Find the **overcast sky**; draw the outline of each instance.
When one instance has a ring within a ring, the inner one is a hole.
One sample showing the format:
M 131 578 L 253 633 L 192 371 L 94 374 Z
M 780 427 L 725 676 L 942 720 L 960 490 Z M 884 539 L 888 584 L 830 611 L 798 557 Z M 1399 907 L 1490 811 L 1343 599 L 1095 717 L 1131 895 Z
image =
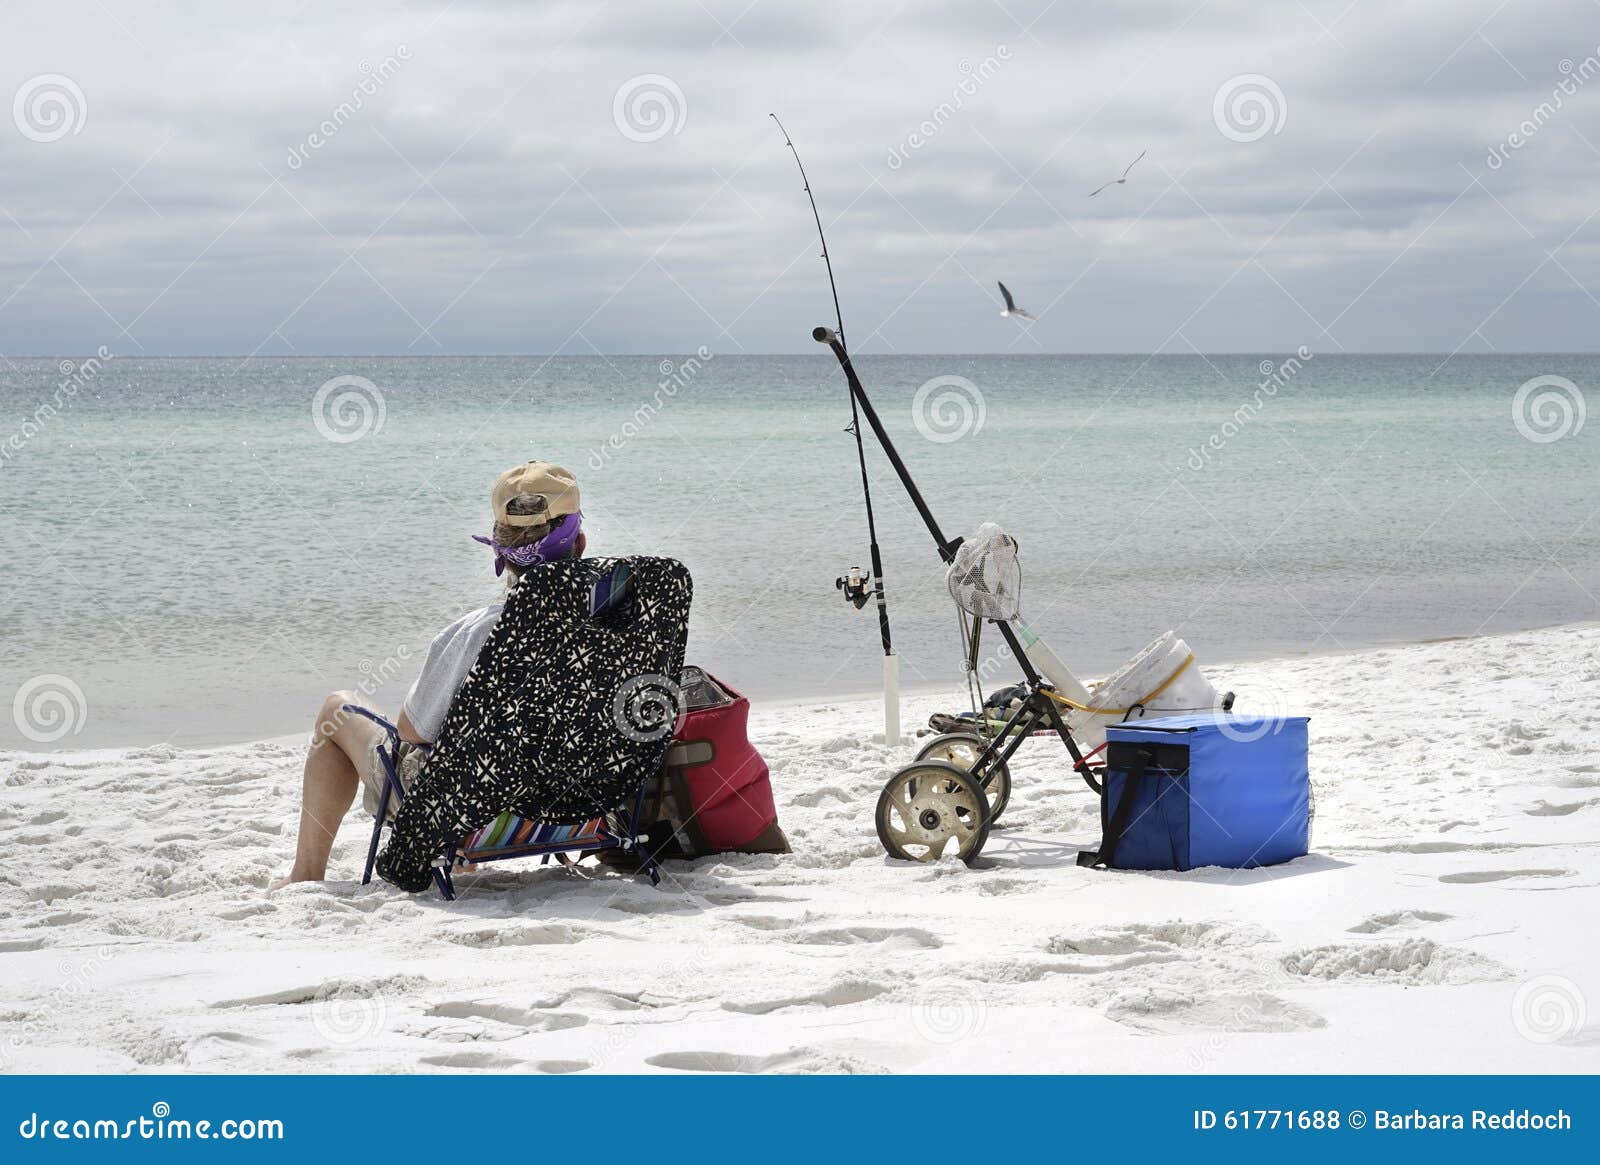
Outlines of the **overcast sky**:
M 1600 6 L 1592 0 L 1324 0 L 1096 3 L 954 0 L 883 4 L 742 0 L 415 4 L 11 2 L 2 6 L 0 150 L 0 353 L 192 354 L 798 351 L 832 310 L 799 177 L 768 112 L 779 113 L 803 153 L 829 230 L 852 346 L 859 351 L 1462 351 L 1593 350 L 1600 326 Z M 998 278 L 1041 318 L 1030 329 L 998 316 Z M 1146 149 L 1126 183 L 1087 197 Z

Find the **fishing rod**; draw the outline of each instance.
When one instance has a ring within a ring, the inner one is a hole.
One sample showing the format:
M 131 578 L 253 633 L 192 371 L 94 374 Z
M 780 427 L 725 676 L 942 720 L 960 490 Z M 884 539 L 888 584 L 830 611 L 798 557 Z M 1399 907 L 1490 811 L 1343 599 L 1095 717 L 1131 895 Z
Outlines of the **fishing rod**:
M 942 561 L 952 565 L 964 540 L 947 538 L 927 503 L 859 379 L 846 345 L 831 264 L 823 235 L 823 252 L 833 293 L 838 330 L 822 326 L 814 327 L 811 338 L 830 347 L 844 373 L 852 404 L 852 425 L 860 459 L 878 588 L 885 649 L 886 725 L 886 740 L 893 744 L 898 738 L 898 678 L 896 657 L 889 653 L 887 615 L 882 605 L 882 584 L 859 419 L 863 415 L 932 538 Z M 1032 690 L 1056 685 L 1070 692 L 1081 688 L 1046 646 L 1024 626 L 1021 638 L 1008 619 L 992 619 Z M 1042 696 L 1034 705 L 1032 724 L 1045 723 L 1061 737 L 1074 763 L 1074 767 L 1098 793 L 1100 787 L 1088 770 L 1085 759 L 1053 700 Z M 997 740 L 991 741 L 972 767 L 976 769 L 992 756 L 999 755 L 1004 762 L 1028 733 L 1015 734 L 1011 744 L 1002 749 L 1002 742 L 1011 734 L 1010 723 Z M 808 179 L 805 187 L 821 237 L 822 226 Z M 893 720 L 889 721 L 891 673 L 895 690 Z M 800 165 L 800 158 L 785 130 L 785 140 Z
M 947 564 L 953 563 L 963 540 L 947 538 L 911 475 L 859 379 L 841 336 L 827 326 L 817 326 L 811 334 L 814 340 L 830 347 L 844 372 L 853 402 L 857 402 L 902 485 L 934 541 L 941 559 Z M 1039 685 L 1043 678 L 1038 662 L 1045 661 L 1059 667 L 1059 663 L 1043 642 L 1029 632 L 1026 643 L 1018 636 L 1009 619 L 992 620 L 1030 685 Z M 1047 700 L 1041 707 L 1042 719 L 1062 737 L 1078 769 L 1082 771 L 1084 759 L 1054 704 Z
M 882 560 L 877 535 L 857 402 L 859 382 L 850 391 L 851 422 L 846 431 L 854 436 L 868 527 L 872 593 L 876 603 L 884 662 L 886 744 L 897 744 L 899 737 L 898 692 L 898 660 L 893 651 L 890 624 L 886 601 Z M 816 201 L 798 151 L 776 113 L 772 116 L 797 164 L 818 232 L 835 310 L 838 352 L 846 352 L 841 308 L 829 250 Z M 868 579 L 862 578 L 858 568 L 852 567 L 846 575 L 836 579 L 836 586 L 859 611 L 868 602 Z M 884 435 L 874 412 L 868 417 L 881 441 Z M 894 457 L 903 480 L 907 480 L 896 453 Z
M 954 560 L 955 553 L 961 544 L 961 539 L 947 539 L 900 456 L 898 451 L 861 384 L 840 334 L 824 326 L 818 326 L 812 331 L 813 340 L 830 346 L 844 372 L 851 396 L 853 410 L 858 402 L 878 440 L 918 513 L 923 520 L 935 542 L 942 560 L 948 564 Z

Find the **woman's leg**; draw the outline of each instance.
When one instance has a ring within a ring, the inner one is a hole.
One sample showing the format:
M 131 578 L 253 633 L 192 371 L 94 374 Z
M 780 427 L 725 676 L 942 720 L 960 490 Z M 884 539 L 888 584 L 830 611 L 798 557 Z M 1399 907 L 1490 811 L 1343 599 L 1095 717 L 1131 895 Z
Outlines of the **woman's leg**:
M 301 813 L 294 866 L 288 875 L 272 885 L 271 890 L 293 882 L 322 881 L 339 824 L 350 808 L 360 783 L 359 773 L 374 742 L 383 736 L 382 728 L 364 717 L 343 711 L 342 705 L 357 701 L 352 692 L 332 692 L 325 700 L 313 731 L 304 767 Z

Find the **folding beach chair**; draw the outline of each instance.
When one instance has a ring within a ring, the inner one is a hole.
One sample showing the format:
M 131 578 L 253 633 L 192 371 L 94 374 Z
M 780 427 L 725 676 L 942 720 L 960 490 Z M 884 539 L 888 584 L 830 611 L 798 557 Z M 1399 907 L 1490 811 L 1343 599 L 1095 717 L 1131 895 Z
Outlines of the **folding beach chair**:
M 634 857 L 655 886 L 660 883 L 660 872 L 648 843 L 650 837 L 636 828 L 647 786 L 642 784 L 631 808 L 602 815 L 580 823 L 558 824 L 529 820 L 507 810 L 456 845 L 449 846 L 433 865 L 432 877 L 441 895 L 448 901 L 456 898 L 452 872 L 463 866 L 517 858 L 539 857 L 544 865 L 553 858 L 565 864 L 575 856 L 615 849 Z M 386 776 L 377 808 L 361 884 L 370 884 L 390 806 L 399 804 L 405 795 L 396 770 L 399 745 L 398 728 L 385 718 L 361 706 L 347 703 L 342 710 L 370 719 L 384 730 L 388 740 L 378 748 Z
M 374 873 L 413 893 L 433 883 L 446 898 L 454 897 L 452 872 L 465 864 L 537 856 L 547 860 L 603 850 L 625 850 L 656 883 L 660 875 L 637 825 L 645 790 L 661 770 L 681 701 L 676 684 L 682 669 L 692 582 L 681 562 L 644 557 L 567 560 L 531 567 L 511 592 L 495 628 L 453 701 L 438 739 L 408 791 L 398 781 L 398 730 L 366 709 L 348 706 L 383 727 L 387 738 L 379 751 L 386 771 L 363 881 Z M 399 804 L 386 848 L 378 849 L 390 805 Z

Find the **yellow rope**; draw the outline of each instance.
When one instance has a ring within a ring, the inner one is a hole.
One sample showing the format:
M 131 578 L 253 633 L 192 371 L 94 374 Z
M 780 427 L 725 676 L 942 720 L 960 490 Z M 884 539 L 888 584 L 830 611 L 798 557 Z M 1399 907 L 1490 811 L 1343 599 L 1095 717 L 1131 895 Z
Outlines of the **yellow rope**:
M 1095 715 L 1125 715 L 1137 706 L 1145 705 L 1168 688 L 1189 665 L 1193 663 L 1195 656 L 1191 653 L 1161 684 L 1129 707 L 1116 709 L 1097 708 L 1078 703 L 1046 688 L 1044 693 L 1058 703 L 1080 711 Z

